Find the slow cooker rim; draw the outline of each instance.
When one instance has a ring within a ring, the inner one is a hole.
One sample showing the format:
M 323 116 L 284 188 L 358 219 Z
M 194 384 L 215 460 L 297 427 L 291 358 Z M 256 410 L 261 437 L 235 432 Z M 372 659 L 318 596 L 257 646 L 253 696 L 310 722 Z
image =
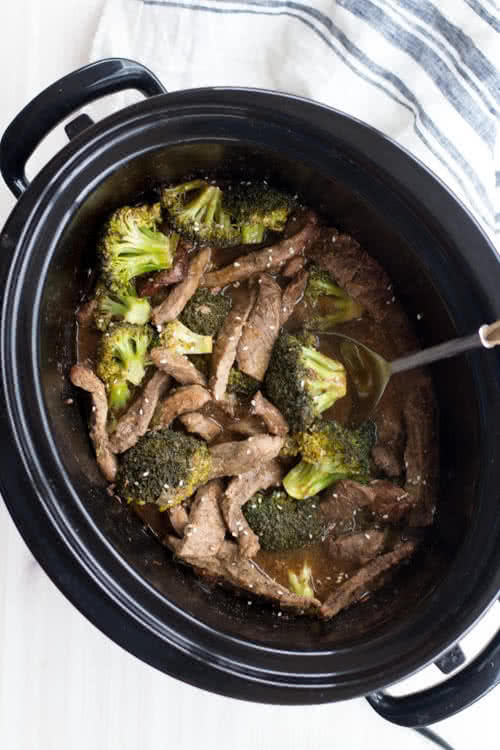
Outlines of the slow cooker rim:
M 24 196 L 18 206 L 14 211 L 14 213 L 12 217 L 12 220 L 14 220 L 16 212 L 18 216 L 23 204 L 28 196 Z M 48 167 L 44 172 L 45 182 L 46 186 L 49 186 L 50 179 Z M 51 196 L 47 195 L 45 197 L 46 202 L 47 201 L 51 200 Z M 136 108 L 141 105 L 133 105 L 133 107 L 131 108 L 127 108 L 130 109 Z M 27 234 L 28 231 L 28 225 L 25 225 L 25 230 Z M 40 176 L 37 179 L 37 181 L 41 180 L 42 175 L 38 175 Z M 40 211 L 41 207 L 40 202 L 38 205 L 38 208 Z M 118 114 L 123 115 L 123 112 L 127 112 L 127 110 L 126 110 Z M 373 687 L 379 686 L 378 684 L 374 684 Z M 159 97 L 159 99 L 164 99 L 164 97 Z M 325 652 L 319 652 L 324 655 Z M 117 115 L 115 115 L 111 117 L 117 117 Z M 132 156 L 128 157 L 130 158 L 130 159 L 134 157 Z M 295 652 L 294 651 L 294 656 L 296 656 Z M 202 90 L 205 91 L 206 91 L 206 89 Z M 317 105 L 320 106 L 321 109 L 321 105 Z M 375 133 L 377 132 L 375 131 L 374 131 Z M 33 192 L 32 195 L 34 195 Z M 35 212 L 38 213 L 38 212 L 39 211 Z M 228 90 L 223 90 L 226 91 Z M 168 94 L 167 97 L 169 96 Z

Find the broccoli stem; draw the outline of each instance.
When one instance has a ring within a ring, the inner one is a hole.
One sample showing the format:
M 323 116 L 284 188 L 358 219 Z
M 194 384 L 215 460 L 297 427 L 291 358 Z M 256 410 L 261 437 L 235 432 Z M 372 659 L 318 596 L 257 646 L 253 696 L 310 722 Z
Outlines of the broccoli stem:
M 322 465 L 316 464 L 312 464 L 302 460 L 286 475 L 283 481 L 283 485 L 288 494 L 295 499 L 305 499 L 317 494 L 345 475 L 328 472 Z
M 121 382 L 112 383 L 109 389 L 108 399 L 109 407 L 114 410 L 118 410 L 124 408 L 128 402 L 130 397 L 130 390 L 126 381 Z
M 243 244 L 250 244 L 259 243 L 263 241 L 265 233 L 265 226 L 262 224 L 243 224 L 241 230 L 241 240 Z
M 306 561 L 298 575 L 293 571 L 288 571 L 288 578 L 290 587 L 293 592 L 299 596 L 306 598 L 314 598 L 314 591 L 312 585 L 312 570 Z

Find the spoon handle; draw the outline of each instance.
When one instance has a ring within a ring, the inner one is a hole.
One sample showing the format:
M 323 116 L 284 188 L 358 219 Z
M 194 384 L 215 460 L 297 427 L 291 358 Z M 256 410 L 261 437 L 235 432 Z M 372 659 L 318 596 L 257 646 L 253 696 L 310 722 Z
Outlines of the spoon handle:
M 493 324 L 481 326 L 477 333 L 465 337 L 454 339 L 395 360 L 390 363 L 391 374 L 402 372 L 437 361 L 445 359 L 473 349 L 482 347 L 491 348 L 500 344 L 500 321 L 495 321 Z

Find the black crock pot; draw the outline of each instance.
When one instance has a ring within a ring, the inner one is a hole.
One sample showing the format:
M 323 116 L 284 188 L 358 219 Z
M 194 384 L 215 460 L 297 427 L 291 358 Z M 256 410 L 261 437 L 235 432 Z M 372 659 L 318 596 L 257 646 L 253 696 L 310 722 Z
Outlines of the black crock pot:
M 497 597 L 500 589 L 500 355 L 475 352 L 436 366 L 433 371 L 441 412 L 441 493 L 436 523 L 423 552 L 401 575 L 396 585 L 324 623 L 302 618 L 277 618 L 270 607 L 233 598 L 222 589 L 208 590 L 189 571 L 176 565 L 128 509 L 109 499 L 89 447 L 83 410 L 64 402 L 73 394 L 66 375 L 75 357 L 74 311 L 86 286 L 98 225 L 110 210 L 139 196 L 161 181 L 175 179 L 198 167 L 266 177 L 296 192 L 339 227 L 353 234 L 387 269 L 424 345 L 476 330 L 480 324 L 500 318 L 500 264 L 494 250 L 470 214 L 434 175 L 379 132 L 341 113 L 308 100 L 266 91 L 230 88 L 204 88 L 168 94 L 150 72 L 132 61 L 113 59 L 94 63 L 61 79 L 31 102 L 7 129 L 0 146 L 0 168 L 7 185 L 19 199 L 1 234 L 0 279 L 3 300 L 1 319 L 1 486 L 6 505 L 30 549 L 58 587 L 98 628 L 144 661 L 191 684 L 232 697 L 281 704 L 318 703 L 365 695 L 380 714 L 412 727 L 444 718 L 466 706 L 498 682 L 500 673 L 500 635 L 467 667 L 438 686 L 412 696 L 394 699 L 379 690 L 437 659 L 462 637 Z M 43 137 L 61 120 L 92 100 L 126 88 L 139 89 L 147 98 L 95 124 L 84 114 L 65 127 L 71 140 L 29 184 L 24 174 L 25 162 Z

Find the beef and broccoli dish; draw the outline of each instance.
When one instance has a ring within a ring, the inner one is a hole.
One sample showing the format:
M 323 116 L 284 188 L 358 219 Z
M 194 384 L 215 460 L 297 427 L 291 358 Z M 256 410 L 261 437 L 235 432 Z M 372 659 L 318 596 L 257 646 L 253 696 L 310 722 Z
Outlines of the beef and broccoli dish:
M 418 348 L 412 329 L 385 271 L 352 237 L 339 231 L 297 199 L 260 181 L 198 179 L 160 187 L 151 202 L 117 208 L 107 220 L 99 236 L 93 288 L 77 312 L 77 362 L 69 373 L 73 384 L 89 394 L 89 431 L 99 468 L 108 483 L 109 502 L 128 503 L 176 559 L 210 582 L 270 601 L 280 609 L 329 619 L 388 583 L 398 568 L 412 557 L 433 520 L 437 479 L 436 408 L 431 379 L 422 369 L 394 376 L 371 420 L 358 424 L 350 420 L 359 395 L 332 331 L 348 335 L 374 349 L 389 360 Z

